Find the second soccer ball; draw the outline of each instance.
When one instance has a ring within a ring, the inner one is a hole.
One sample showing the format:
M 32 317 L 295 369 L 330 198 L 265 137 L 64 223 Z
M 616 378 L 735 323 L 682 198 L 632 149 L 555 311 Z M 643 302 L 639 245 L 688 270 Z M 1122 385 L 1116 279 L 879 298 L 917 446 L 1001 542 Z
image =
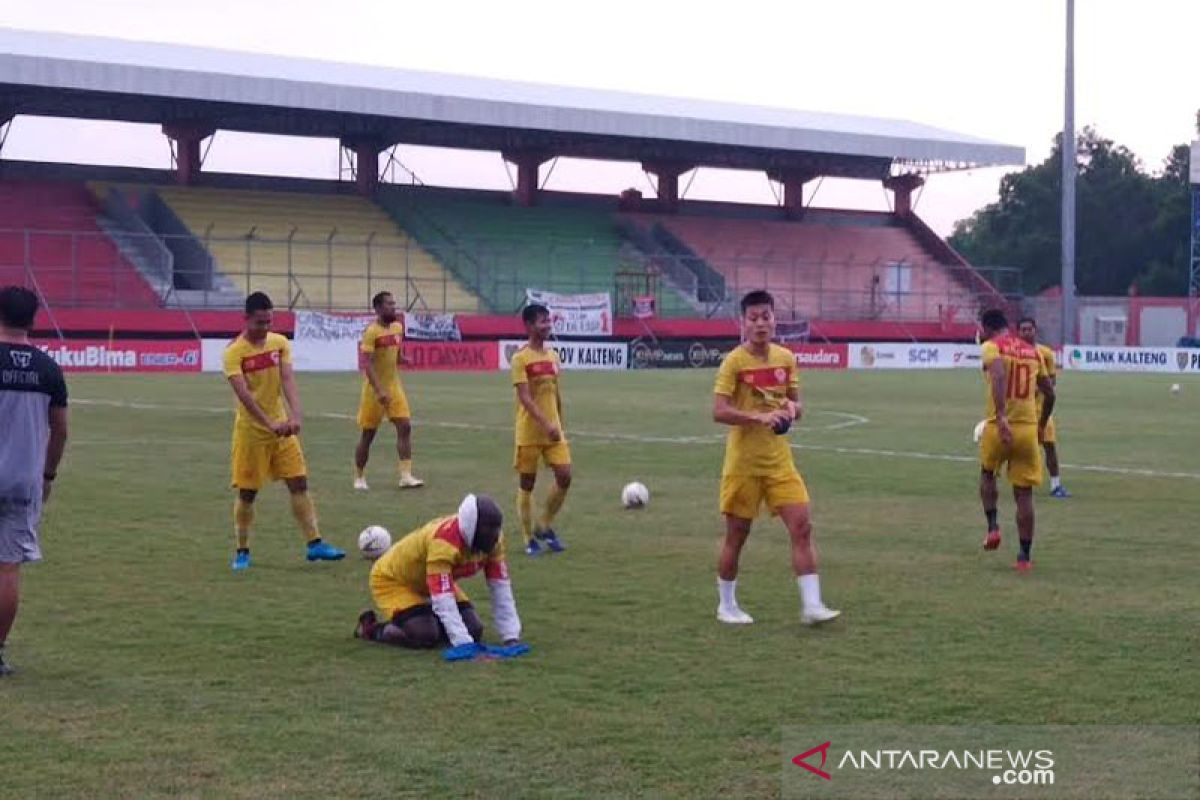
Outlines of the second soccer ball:
M 390 547 L 392 543 L 390 533 L 383 526 L 373 525 L 363 530 L 358 537 L 358 547 L 364 558 L 371 560 L 375 560 L 382 556 Z
M 627 509 L 639 509 L 648 504 L 649 498 L 649 492 L 646 486 L 639 482 L 632 482 L 625 485 L 622 490 L 621 497 L 623 506 Z

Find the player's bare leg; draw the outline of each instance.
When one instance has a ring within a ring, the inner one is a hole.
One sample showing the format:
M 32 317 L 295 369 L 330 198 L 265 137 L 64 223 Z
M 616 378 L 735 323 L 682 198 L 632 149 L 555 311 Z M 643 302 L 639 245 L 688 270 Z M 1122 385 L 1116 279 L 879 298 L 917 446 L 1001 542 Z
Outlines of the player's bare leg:
M 1056 443 L 1052 442 L 1048 442 L 1043 445 L 1048 473 L 1050 477 L 1051 490 L 1050 492 L 1051 496 L 1062 499 L 1069 498 L 1071 495 L 1061 483 L 1058 455 Z
M 736 593 L 740 554 L 750 534 L 752 520 L 729 514 L 725 514 L 725 534 L 718 557 L 717 565 L 719 600 L 717 615 L 719 621 L 731 624 L 750 624 L 754 619 L 738 605 Z
M 257 490 L 247 489 L 239 489 L 235 501 L 234 513 L 235 529 L 235 557 L 231 565 L 234 572 L 239 572 L 249 568 L 251 564 L 249 542 L 255 516 L 254 504 L 257 494 Z
M 536 473 L 520 473 L 517 500 L 518 515 L 525 543 L 525 551 L 527 555 L 534 556 L 538 555 L 543 551 L 533 535 L 533 518 L 532 495 L 536 482 Z
M 1021 571 L 1026 571 L 1032 567 L 1031 554 L 1031 549 L 1034 537 L 1035 519 L 1033 492 L 1031 487 L 1014 487 L 1013 491 L 1017 509 L 1016 516 L 1019 540 L 1019 550 L 1016 568 Z
M 355 471 L 354 489 L 360 491 L 369 491 L 369 486 L 365 478 L 365 470 L 369 459 L 370 449 L 376 434 L 376 429 L 362 429 L 355 453 Z
M 284 479 L 290 495 L 292 512 L 307 542 L 306 557 L 308 561 L 333 561 L 342 559 L 345 553 L 323 541 L 320 534 L 315 506 L 308 492 L 307 476 L 298 476 Z
M 985 550 L 995 550 L 999 548 L 1001 541 L 1001 533 L 997 518 L 998 491 L 995 473 L 990 471 L 981 469 L 980 478 L 980 496 L 987 524 L 987 532 L 983 546 Z
M 12 670 L 6 663 L 4 659 L 4 648 L 19 608 L 20 567 L 15 563 L 0 563 L 0 677 L 11 674 Z
M 553 523 L 565 500 L 566 495 L 572 482 L 572 469 L 570 464 L 557 464 L 552 466 L 555 482 L 546 498 L 542 515 L 534 531 L 534 538 L 540 543 L 544 544 L 553 552 L 562 552 L 565 548 L 553 528 Z
M 411 437 L 412 429 L 410 419 L 405 417 L 392 419 L 396 428 L 397 434 L 397 449 L 399 461 L 399 488 L 415 488 L 423 486 L 424 482 L 412 474 L 412 454 Z
M 841 613 L 825 606 L 821 598 L 816 552 L 812 539 L 812 529 L 810 508 L 809 504 L 788 504 L 778 508 L 778 513 L 787 528 L 790 537 L 792 565 L 796 576 L 802 604 L 801 619 L 804 624 L 814 625 L 835 619 Z

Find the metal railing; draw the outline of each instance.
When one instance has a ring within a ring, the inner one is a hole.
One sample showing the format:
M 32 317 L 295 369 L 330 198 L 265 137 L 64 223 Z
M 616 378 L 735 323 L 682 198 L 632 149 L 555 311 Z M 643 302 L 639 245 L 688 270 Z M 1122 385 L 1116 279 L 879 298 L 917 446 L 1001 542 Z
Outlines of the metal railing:
M 614 291 L 617 274 L 646 273 L 655 292 L 659 316 L 712 316 L 728 314 L 744 291 L 771 289 L 784 319 L 968 320 L 986 299 L 978 272 L 931 261 L 863 261 L 741 256 L 720 258 L 675 254 L 663 248 L 649 254 L 639 246 L 614 247 L 607 242 L 551 240 L 540 246 L 501 240 L 474 240 L 427 247 L 393 236 L 346 236 L 334 230 L 320 240 L 296 236 L 264 237 L 251 228 L 242 236 L 145 236 L 123 232 L 120 248 L 106 233 L 0 229 L 0 282 L 29 283 L 34 276 L 47 302 L 57 307 L 151 307 L 238 308 L 247 292 L 262 290 L 271 294 L 278 307 L 342 311 L 367 309 L 375 292 L 391 291 L 403 307 L 434 312 L 511 313 L 521 307 L 528 287 L 566 293 Z M 1012 270 L 1002 271 L 1005 282 L 987 276 L 1003 294 L 1011 294 Z

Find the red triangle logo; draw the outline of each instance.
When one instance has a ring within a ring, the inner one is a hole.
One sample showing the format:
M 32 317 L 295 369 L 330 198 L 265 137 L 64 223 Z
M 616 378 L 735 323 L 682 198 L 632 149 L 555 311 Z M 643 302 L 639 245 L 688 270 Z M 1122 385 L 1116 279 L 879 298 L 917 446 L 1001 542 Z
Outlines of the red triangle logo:
M 796 756 L 792 759 L 792 763 L 807 770 L 812 773 L 826 780 L 831 780 L 831 775 L 823 770 L 826 763 L 829 748 L 831 744 L 830 740 Z M 811 765 L 805 760 L 820 752 L 820 768 Z

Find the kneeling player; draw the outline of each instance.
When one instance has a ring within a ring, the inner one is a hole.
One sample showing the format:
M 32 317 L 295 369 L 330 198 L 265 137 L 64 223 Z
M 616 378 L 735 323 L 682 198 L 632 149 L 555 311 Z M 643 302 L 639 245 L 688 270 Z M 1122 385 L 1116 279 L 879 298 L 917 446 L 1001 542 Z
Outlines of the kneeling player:
M 741 300 L 745 341 L 726 356 L 717 374 L 713 420 L 730 426 L 721 481 L 720 507 L 726 521 L 726 533 L 718 564 L 718 621 L 735 624 L 750 624 L 754 620 L 737 605 L 736 593 L 739 557 L 760 507 L 763 503 L 783 520 L 791 539 L 792 563 L 801 597 L 801 622 L 811 625 L 832 620 L 841 613 L 826 607 L 821 600 L 807 489 L 795 466 L 787 438 L 782 435 L 802 413 L 795 357 L 792 352 L 771 342 L 775 332 L 773 297 L 766 291 L 753 291 Z
M 483 625 L 468 598 L 455 581 L 483 570 L 489 590 L 494 620 L 500 638 L 506 647 L 520 646 L 521 625 L 507 570 L 501 513 L 495 502 L 487 496 L 467 495 L 455 515 L 437 518 L 400 539 L 372 566 L 369 582 L 372 598 L 381 615 L 369 609 L 360 615 L 354 634 L 357 638 L 410 648 L 431 648 L 449 643 L 448 657 L 476 655 L 482 642 Z

